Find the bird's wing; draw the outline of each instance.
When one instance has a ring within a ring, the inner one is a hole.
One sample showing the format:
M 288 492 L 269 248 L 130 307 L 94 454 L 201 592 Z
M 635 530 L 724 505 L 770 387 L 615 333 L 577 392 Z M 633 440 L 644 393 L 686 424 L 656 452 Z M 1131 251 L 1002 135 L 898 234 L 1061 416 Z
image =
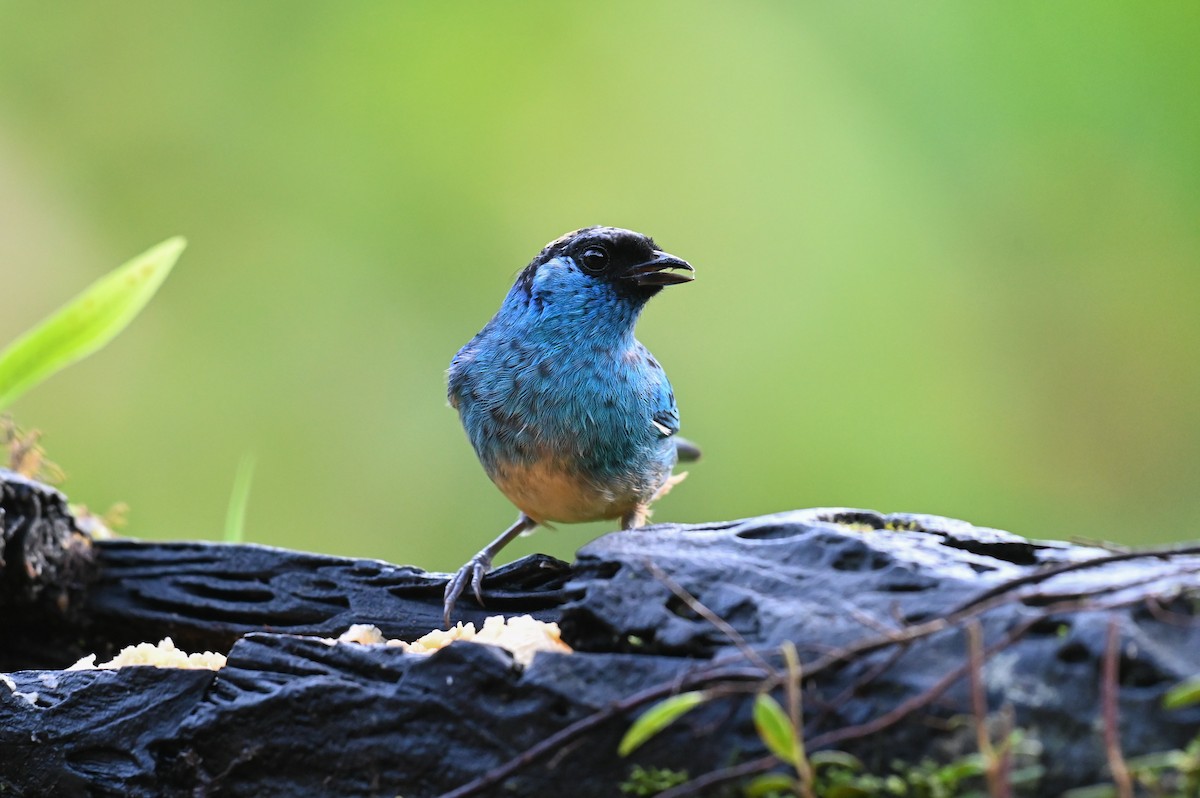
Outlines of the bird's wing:
M 648 358 L 651 366 L 649 375 L 652 423 L 662 437 L 669 437 L 675 435 L 680 427 L 680 419 L 673 391 L 665 373 L 652 358 Z
M 652 396 L 652 425 L 663 438 L 674 437 L 678 461 L 683 462 L 691 462 L 699 459 L 701 455 L 700 448 L 691 441 L 677 436 L 680 425 L 680 418 L 672 388 L 664 372 L 658 367 L 656 362 L 651 359 L 652 368 L 651 372 Z
M 662 437 L 669 437 L 677 433 L 679 426 L 679 416 L 676 408 L 672 406 L 668 409 L 657 410 L 652 417 L 652 422 L 654 427 Z

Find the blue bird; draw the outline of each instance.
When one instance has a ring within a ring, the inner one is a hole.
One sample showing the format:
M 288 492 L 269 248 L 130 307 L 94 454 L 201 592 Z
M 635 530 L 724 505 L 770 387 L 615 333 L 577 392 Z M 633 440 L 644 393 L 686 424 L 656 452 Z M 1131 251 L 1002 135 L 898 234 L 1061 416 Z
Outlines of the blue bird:
M 521 512 L 516 522 L 464 565 L 446 585 L 443 617 L 448 628 L 454 605 L 469 583 L 482 606 L 482 580 L 497 553 L 513 539 L 539 525 L 619 519 L 623 529 L 644 525 L 651 504 L 687 474 L 671 475 L 677 460 L 697 460 L 700 450 L 676 435 L 680 425 L 674 393 L 662 367 L 634 336 L 635 324 L 646 302 L 665 286 L 692 281 L 694 268 L 683 260 L 660 250 L 651 238 L 632 231 L 610 227 L 589 227 L 569 233 L 547 245 L 520 273 L 496 315 L 451 361 L 447 393 L 488 476 Z

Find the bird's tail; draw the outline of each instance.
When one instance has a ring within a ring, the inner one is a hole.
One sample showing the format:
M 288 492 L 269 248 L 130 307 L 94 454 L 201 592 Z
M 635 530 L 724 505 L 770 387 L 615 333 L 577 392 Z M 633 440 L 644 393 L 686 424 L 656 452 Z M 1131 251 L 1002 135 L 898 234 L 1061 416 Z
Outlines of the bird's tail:
M 700 459 L 702 453 L 699 447 L 694 443 L 682 437 L 677 436 L 674 438 L 676 446 L 678 459 L 680 463 L 692 462 Z

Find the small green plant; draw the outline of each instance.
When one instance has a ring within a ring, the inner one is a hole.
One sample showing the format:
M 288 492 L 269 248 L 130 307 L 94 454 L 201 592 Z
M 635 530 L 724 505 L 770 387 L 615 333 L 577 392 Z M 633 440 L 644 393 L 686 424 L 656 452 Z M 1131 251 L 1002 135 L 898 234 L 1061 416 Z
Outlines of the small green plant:
M 1156 798 L 1193 798 L 1200 794 L 1200 734 L 1183 749 L 1164 752 L 1131 759 L 1128 763 L 1136 781 L 1147 790 L 1147 794 Z
M 882 774 L 870 773 L 857 757 L 840 751 L 822 751 L 811 754 L 808 760 L 811 776 L 811 794 L 823 798 L 984 798 L 990 794 L 985 787 L 986 758 L 976 752 L 945 763 L 924 760 L 915 764 L 897 760 L 892 763 L 888 772 Z M 794 776 L 789 773 L 771 772 L 754 778 L 742 789 L 746 798 L 779 798 L 804 794 Z M 1035 785 L 1042 775 L 1041 767 L 1034 765 L 1014 772 L 1011 777 L 1011 785 Z M 1025 745 L 1018 733 L 1007 745 L 1015 753 L 1030 754 L 1037 746 Z
M 869 772 L 861 761 L 848 753 L 832 750 L 807 753 L 801 731 L 804 723 L 800 693 L 802 670 L 794 646 L 786 643 L 781 649 L 785 665 L 783 680 L 786 708 L 764 689 L 755 696 L 752 715 L 757 735 L 779 767 L 752 777 L 742 788 L 744 798 L 984 798 L 995 793 L 988 776 L 996 771 L 1001 756 L 1007 762 L 1029 763 L 1006 774 L 1007 786 L 1035 787 L 1045 772 L 1037 762 L 1041 746 L 1018 729 L 1011 729 L 999 743 L 986 742 L 982 750 L 942 764 L 928 759 L 919 763 L 893 762 L 890 771 L 881 775 Z M 712 692 L 692 691 L 670 697 L 649 708 L 629 729 L 618 748 L 620 755 L 627 755 L 691 710 L 716 697 Z M 985 735 L 986 718 L 976 717 L 980 735 Z M 664 785 L 648 795 L 675 785 Z M 636 783 L 648 784 L 644 778 Z
M 1149 754 L 1131 758 L 1126 763 L 1133 781 L 1140 790 L 1136 794 L 1150 798 L 1194 798 L 1200 794 L 1200 736 L 1196 736 L 1185 748 Z M 1061 798 L 1118 798 L 1119 792 L 1115 784 L 1098 784 L 1071 790 Z
M 632 769 L 628 779 L 620 784 L 619 788 L 622 793 L 638 796 L 653 796 L 666 790 L 687 782 L 689 778 L 687 771 L 677 771 L 661 768 L 645 768 L 636 764 Z
M 803 717 L 800 690 L 803 675 L 795 646 L 789 640 L 781 648 L 785 661 L 787 677 L 784 685 L 788 703 L 787 711 L 766 691 L 756 695 L 753 711 L 755 727 L 760 739 L 770 752 L 794 770 L 795 776 L 787 776 L 787 782 L 781 782 L 779 773 L 764 774 L 751 783 L 749 790 L 774 792 L 785 788 L 787 794 L 799 795 L 803 798 L 816 798 L 813 765 L 806 751 L 803 738 Z

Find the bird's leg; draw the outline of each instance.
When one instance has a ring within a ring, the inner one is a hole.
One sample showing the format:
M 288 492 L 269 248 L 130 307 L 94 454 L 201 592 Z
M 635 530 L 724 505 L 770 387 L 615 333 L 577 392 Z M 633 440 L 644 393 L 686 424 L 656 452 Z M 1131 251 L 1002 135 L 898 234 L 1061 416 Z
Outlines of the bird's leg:
M 621 518 L 621 529 L 626 530 L 641 527 L 645 525 L 650 514 L 649 503 L 639 505 Z
M 671 475 L 655 493 L 648 502 L 638 505 L 628 513 L 621 517 L 621 528 L 624 530 L 642 527 L 646 524 L 651 514 L 650 505 L 667 494 L 673 487 L 681 482 L 688 476 L 688 472 L 682 472 L 678 474 Z
M 537 526 L 537 521 L 522 513 L 514 524 L 463 565 L 447 583 L 444 594 L 444 620 L 446 628 L 450 627 L 451 614 L 456 602 L 469 583 L 479 604 L 483 607 L 482 588 L 482 578 L 490 570 L 493 559 L 507 544 L 524 532 Z

